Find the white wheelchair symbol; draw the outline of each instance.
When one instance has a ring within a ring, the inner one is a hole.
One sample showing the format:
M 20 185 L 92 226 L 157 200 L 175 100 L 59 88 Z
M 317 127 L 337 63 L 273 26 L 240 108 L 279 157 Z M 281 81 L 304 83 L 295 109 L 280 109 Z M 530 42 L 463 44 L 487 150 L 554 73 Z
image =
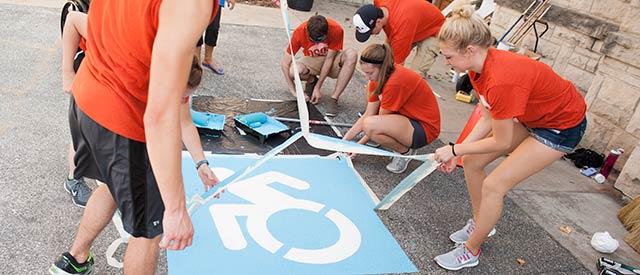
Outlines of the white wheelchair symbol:
M 208 208 L 224 246 L 231 250 L 241 250 L 247 247 L 247 242 L 236 217 L 245 216 L 247 230 L 250 236 L 264 249 L 274 254 L 285 245 L 275 238 L 270 232 L 267 224 L 269 217 L 279 211 L 291 209 L 303 210 L 318 213 L 326 206 L 313 201 L 294 198 L 269 186 L 273 183 L 280 183 L 303 191 L 311 187 L 308 182 L 274 171 L 236 182 L 228 187 L 227 191 L 250 202 L 252 204 L 214 204 Z M 327 264 L 339 262 L 353 255 L 359 249 L 361 242 L 361 235 L 358 229 L 351 220 L 335 209 L 330 209 L 324 216 L 337 226 L 340 236 L 334 244 L 320 249 L 313 249 L 291 248 L 283 255 L 285 259 L 301 263 L 312 264 Z M 233 172 L 227 169 L 214 169 L 221 179 Z

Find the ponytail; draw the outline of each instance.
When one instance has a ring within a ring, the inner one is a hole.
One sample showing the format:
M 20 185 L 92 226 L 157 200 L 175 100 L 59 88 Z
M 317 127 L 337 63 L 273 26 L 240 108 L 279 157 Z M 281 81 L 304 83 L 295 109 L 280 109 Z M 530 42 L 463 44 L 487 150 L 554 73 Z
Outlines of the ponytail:
M 494 44 L 494 39 L 487 24 L 485 22 L 475 11 L 472 5 L 464 5 L 453 10 L 450 15 L 441 28 L 438 37 L 438 41 L 451 43 L 454 48 L 460 52 L 470 45 L 475 45 L 480 47 L 487 48 Z
M 368 63 L 380 67 L 380 71 L 378 75 L 378 79 L 376 81 L 378 85 L 371 95 L 377 96 L 381 94 L 382 90 L 390 76 L 394 70 L 394 60 L 392 51 L 390 46 L 386 44 L 372 44 L 363 50 L 361 54 L 360 61 L 362 63 Z

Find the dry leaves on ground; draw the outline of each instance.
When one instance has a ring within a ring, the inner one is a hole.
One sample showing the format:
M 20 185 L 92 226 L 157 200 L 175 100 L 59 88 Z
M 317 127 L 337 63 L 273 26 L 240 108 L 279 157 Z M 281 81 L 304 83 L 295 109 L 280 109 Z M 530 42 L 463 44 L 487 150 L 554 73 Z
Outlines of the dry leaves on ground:
M 561 228 L 560 226 L 560 231 L 561 231 L 566 234 L 570 234 L 573 230 L 573 228 L 569 226 L 562 226 Z

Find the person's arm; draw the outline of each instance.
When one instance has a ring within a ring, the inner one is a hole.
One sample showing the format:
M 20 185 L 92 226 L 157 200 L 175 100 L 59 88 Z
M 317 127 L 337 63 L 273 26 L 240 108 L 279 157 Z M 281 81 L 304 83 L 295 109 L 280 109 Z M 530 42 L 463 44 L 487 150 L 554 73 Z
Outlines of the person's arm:
M 453 152 L 455 149 L 455 154 L 459 157 L 464 155 L 473 154 L 482 154 L 505 151 L 505 150 L 509 149 L 512 144 L 514 124 L 513 119 L 492 119 L 489 121 L 491 126 L 492 135 L 487 137 L 488 131 L 483 131 L 486 126 L 486 119 L 482 118 L 482 125 L 476 125 L 478 131 L 472 131 L 473 136 L 466 139 L 464 143 L 458 144 L 452 147 L 451 145 L 443 146 L 435 151 L 436 160 L 442 163 L 449 163 L 445 165 L 446 166 L 452 165 L 449 162 L 455 157 Z M 486 137 L 473 141 L 474 139 L 479 137 L 484 132 L 485 136 Z
M 343 137 L 344 140 L 351 140 L 363 130 L 363 126 L 364 120 L 368 117 L 378 114 L 380 107 L 380 101 L 376 101 L 374 102 L 368 102 L 366 108 L 365 112 L 347 132 Z M 357 143 L 364 144 L 370 140 L 368 136 L 364 135 Z
M 193 233 L 193 227 L 186 206 L 181 170 L 180 106 L 183 94 L 185 90 L 189 71 L 193 58 L 193 46 L 208 24 L 212 13 L 213 1 L 207 0 L 184 1 L 178 0 L 163 0 L 159 9 L 159 23 L 152 51 L 148 100 L 144 115 L 144 123 L 148 154 L 165 208 L 163 220 L 163 227 L 164 235 L 159 247 L 167 249 L 183 249 L 191 244 Z
M 472 130 L 467 136 L 462 143 L 470 143 L 487 137 L 490 132 L 492 127 L 491 122 L 492 121 L 490 113 L 486 108 L 482 106 L 482 114 L 480 118 L 476 123 Z
M 70 93 L 73 80 L 75 77 L 74 64 L 74 60 L 81 38 L 87 38 L 87 15 L 83 13 L 75 11 L 70 11 L 65 22 L 62 39 L 62 83 L 64 92 Z
M 204 153 L 202 147 L 200 137 L 191 117 L 189 103 L 183 103 L 181 109 L 181 129 L 182 141 L 195 163 L 197 163 L 205 159 Z M 198 167 L 197 171 L 200 178 L 206 189 L 210 188 L 218 183 L 218 179 L 206 163 Z
M 491 136 L 480 139 L 476 141 L 460 144 L 455 146 L 456 154 L 460 156 L 470 154 L 483 154 L 504 151 L 510 148 L 512 144 L 514 124 L 513 119 L 500 119 L 502 120 L 491 119 L 491 128 L 493 133 Z
M 329 73 L 333 64 L 335 58 L 337 54 L 337 52 L 333 50 L 329 50 L 326 56 L 323 64 L 321 68 L 320 74 L 317 82 L 315 85 L 312 96 L 310 101 L 313 105 L 319 103 L 321 96 L 321 89 L 322 85 Z

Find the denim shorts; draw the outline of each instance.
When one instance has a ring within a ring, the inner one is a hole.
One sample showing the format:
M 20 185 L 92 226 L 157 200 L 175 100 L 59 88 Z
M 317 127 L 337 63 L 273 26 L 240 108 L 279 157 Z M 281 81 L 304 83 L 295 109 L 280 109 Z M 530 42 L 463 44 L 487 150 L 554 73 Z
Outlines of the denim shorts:
M 587 125 L 586 116 L 581 123 L 571 128 L 561 130 L 546 128 L 530 128 L 528 129 L 532 137 L 547 146 L 555 150 L 570 154 L 580 142 L 585 132 Z

